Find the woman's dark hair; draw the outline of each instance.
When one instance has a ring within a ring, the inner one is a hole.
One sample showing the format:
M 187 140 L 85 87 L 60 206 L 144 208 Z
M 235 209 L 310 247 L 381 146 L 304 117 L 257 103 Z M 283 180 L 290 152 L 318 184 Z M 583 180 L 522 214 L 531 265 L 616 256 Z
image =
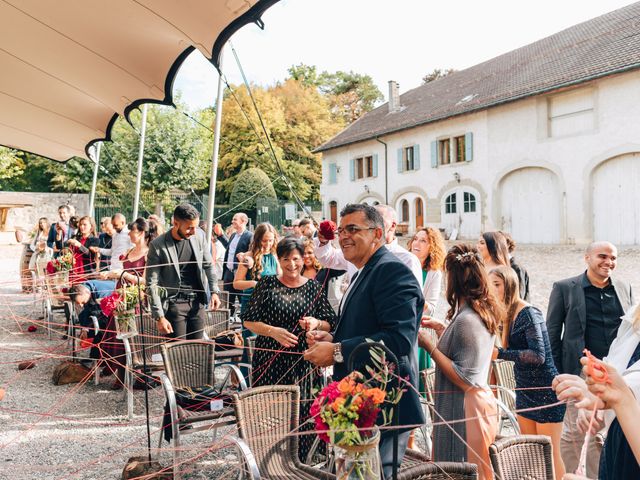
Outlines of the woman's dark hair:
M 304 246 L 301 240 L 290 236 L 288 236 L 279 241 L 276 248 L 277 258 L 284 258 L 288 255 L 295 250 L 299 252 L 302 257 L 304 254 Z
M 509 233 L 502 231 L 497 232 L 501 234 L 504 236 L 507 246 L 509 254 L 511 254 L 515 251 L 516 247 L 516 243 L 512 236 Z
M 79 229 L 79 226 L 82 221 L 88 221 L 90 225 L 90 229 L 89 236 L 96 236 L 96 226 L 93 217 L 87 216 L 83 216 L 79 218 L 77 217 L 72 217 L 72 219 L 75 219 L 75 226 L 71 224 L 71 220 L 69 225 L 77 229 L 75 236 L 76 239 L 80 240 L 83 237 Z
M 452 320 L 462 300 L 481 317 L 486 327 L 491 334 L 495 334 L 498 329 L 498 325 L 502 323 L 504 316 L 503 310 L 489 289 L 489 280 L 481 258 L 475 248 L 464 244 L 454 245 L 449 251 L 445 259 L 445 268 L 447 275 L 446 297 L 450 307 L 446 319 Z
M 510 265 L 509 252 L 506 239 L 503 234 L 497 231 L 483 233 L 482 236 L 485 242 L 488 251 L 493 262 L 498 265 Z
M 147 244 L 157 237 L 157 226 L 155 225 L 151 226 L 149 222 L 143 217 L 139 217 L 134 221 L 128 224 L 128 230 L 134 230 L 145 233 L 144 237 Z
M 197 209 L 192 205 L 188 203 L 179 204 L 174 210 L 173 215 L 173 219 L 184 220 L 192 220 L 199 219 L 200 215 Z

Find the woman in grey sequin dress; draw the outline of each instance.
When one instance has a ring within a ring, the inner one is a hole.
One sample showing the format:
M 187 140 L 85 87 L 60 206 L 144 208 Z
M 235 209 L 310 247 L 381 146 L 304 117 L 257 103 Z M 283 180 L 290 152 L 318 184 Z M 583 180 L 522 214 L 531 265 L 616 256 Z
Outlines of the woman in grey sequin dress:
M 481 260 L 474 248 L 464 245 L 456 245 L 449 250 L 445 262 L 447 277 L 447 297 L 450 307 L 447 317 L 452 323 L 445 329 L 436 347 L 426 334 L 419 334 L 419 345 L 429 351 L 436 365 L 435 392 L 435 412 L 433 436 L 433 460 L 438 461 L 468 462 L 478 464 L 479 479 L 493 479 L 493 474 L 488 455 L 488 447 L 494 441 L 497 430 L 497 410 L 496 401 L 487 383 L 498 322 L 502 319 L 502 310 L 489 291 L 488 278 Z

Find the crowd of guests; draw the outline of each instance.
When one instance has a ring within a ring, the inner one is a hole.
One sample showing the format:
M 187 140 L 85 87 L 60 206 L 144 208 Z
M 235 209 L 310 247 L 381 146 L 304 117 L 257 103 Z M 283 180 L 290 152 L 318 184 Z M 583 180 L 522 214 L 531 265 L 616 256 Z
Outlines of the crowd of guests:
M 32 247 L 37 252 L 54 257 L 68 247 L 76 260 L 71 277 L 71 296 L 84 312 L 95 310 L 101 297 L 121 285 L 144 281 L 150 290 L 149 303 L 160 332 L 175 338 L 202 338 L 204 310 L 219 308 L 219 285 L 228 292 L 233 316 L 237 300 L 244 337 L 257 336 L 251 371 L 253 385 L 294 384 L 301 386 L 301 421 L 307 420 L 309 403 L 321 377 L 317 367 L 333 367 L 334 380 L 345 377 L 348 354 L 366 339 L 383 341 L 399 359 L 399 374 L 408 384 L 398 410 L 401 460 L 415 425 L 425 421 L 419 399 L 418 371 L 435 365 L 435 411 L 432 455 L 434 460 L 477 463 L 481 479 L 493 478 L 487 448 L 496 439 L 499 416 L 492 377 L 492 360 L 514 361 L 517 420 L 522 433 L 550 436 L 556 479 L 577 469 L 591 411 L 609 411 L 607 415 L 596 414 L 598 431 L 607 438 L 602 449 L 591 435 L 586 468 L 589 478 L 640 478 L 637 456 L 640 446 L 630 412 L 639 410 L 633 394 L 640 392 L 640 309 L 634 307 L 631 286 L 613 277 L 618 250 L 608 242 L 591 243 L 585 253 L 586 270 L 580 275 L 554 283 L 546 314 L 530 303 L 529 273 L 514 259 L 515 242 L 506 232 L 484 232 L 474 246 L 458 243 L 447 249 L 441 231 L 434 227 L 419 228 L 405 248 L 398 244 L 396 211 L 389 206 L 348 205 L 342 212 L 335 240 L 325 237 L 310 218 L 301 219 L 285 237 L 267 222 L 250 231 L 248 215 L 236 212 L 226 232 L 216 223 L 212 239 L 207 239 L 194 206 L 178 205 L 167 233 L 157 218 L 140 218 L 129 224 L 121 213 L 101 220 L 99 236 L 92 218 L 83 216 L 74 222 L 66 205 L 59 208 L 59 220 L 52 225 L 40 218 Z M 107 323 L 102 343 L 118 379 L 122 376 L 122 362 L 113 324 Z M 585 348 L 607 363 L 608 382 L 603 383 L 582 355 Z M 382 433 L 380 452 L 385 476 L 389 478 L 393 462 L 388 433 Z M 444 293 L 449 310 L 443 319 L 435 316 Z M 299 455 L 304 460 L 312 439 L 302 438 Z

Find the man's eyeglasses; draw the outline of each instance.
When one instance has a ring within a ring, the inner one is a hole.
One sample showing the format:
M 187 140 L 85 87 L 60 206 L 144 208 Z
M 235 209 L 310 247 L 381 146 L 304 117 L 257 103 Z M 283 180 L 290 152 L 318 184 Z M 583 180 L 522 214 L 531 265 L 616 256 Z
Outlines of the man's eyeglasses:
M 352 235 L 360 231 L 374 230 L 377 228 L 375 227 L 364 227 L 350 224 L 343 228 L 341 227 L 340 226 L 337 230 L 337 234 L 340 236 L 346 235 L 344 234 Z

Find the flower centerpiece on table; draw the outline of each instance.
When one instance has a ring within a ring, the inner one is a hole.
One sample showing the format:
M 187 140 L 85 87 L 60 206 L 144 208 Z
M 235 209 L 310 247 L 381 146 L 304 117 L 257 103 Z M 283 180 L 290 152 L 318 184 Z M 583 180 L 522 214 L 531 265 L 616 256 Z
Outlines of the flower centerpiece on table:
M 403 393 L 402 389 L 388 387 L 395 368 L 386 362 L 384 351 L 373 346 L 370 350 L 372 365 L 366 367 L 369 378 L 360 372 L 354 371 L 339 381 L 331 382 L 319 393 L 312 404 L 310 412 L 315 421 L 315 428 L 320 438 L 336 447 L 336 472 L 339 480 L 354 479 L 380 479 L 380 462 L 378 452 L 379 426 L 390 425 L 394 408 L 398 403 Z

